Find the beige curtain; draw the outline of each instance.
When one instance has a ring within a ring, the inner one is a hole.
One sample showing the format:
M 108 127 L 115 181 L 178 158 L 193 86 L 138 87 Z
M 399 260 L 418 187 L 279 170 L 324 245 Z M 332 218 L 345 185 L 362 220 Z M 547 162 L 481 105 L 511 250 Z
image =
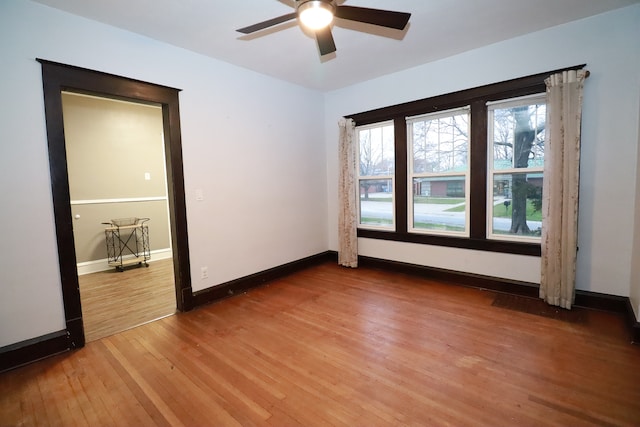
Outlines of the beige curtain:
M 352 119 L 343 119 L 339 119 L 339 177 L 338 200 L 339 205 L 338 228 L 339 247 L 338 248 L 338 261 L 339 265 L 353 268 L 357 267 L 358 256 L 357 247 L 357 220 L 356 197 L 356 166 L 355 125 Z
M 570 309 L 574 301 L 577 248 L 577 229 L 581 114 L 583 85 L 587 72 L 583 70 L 572 70 L 552 75 L 545 81 L 547 88 L 547 113 L 542 210 L 541 267 L 541 276 L 540 297 L 550 304 Z

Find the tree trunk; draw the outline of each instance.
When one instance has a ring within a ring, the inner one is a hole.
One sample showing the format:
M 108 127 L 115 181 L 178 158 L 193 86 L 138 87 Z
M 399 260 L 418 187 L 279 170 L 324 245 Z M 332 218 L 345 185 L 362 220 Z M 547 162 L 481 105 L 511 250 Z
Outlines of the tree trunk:
M 530 118 L 527 105 L 514 109 L 515 118 L 514 141 L 513 152 L 515 168 L 526 168 L 528 165 L 528 161 L 535 135 L 535 130 L 531 127 Z M 512 220 L 510 233 L 515 234 L 526 234 L 531 233 L 526 222 L 527 192 L 528 185 L 525 174 L 517 173 L 512 174 Z
M 510 232 L 512 234 L 528 234 L 530 231 L 526 222 L 527 188 L 526 176 L 523 174 L 512 174 L 512 220 Z

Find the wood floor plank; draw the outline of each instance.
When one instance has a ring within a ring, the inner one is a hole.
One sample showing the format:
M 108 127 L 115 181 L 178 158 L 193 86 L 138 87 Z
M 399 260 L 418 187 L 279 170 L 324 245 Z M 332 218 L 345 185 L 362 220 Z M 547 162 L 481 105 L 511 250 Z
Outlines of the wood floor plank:
M 90 342 L 160 318 L 175 313 L 176 309 L 175 289 L 172 258 L 150 262 L 149 267 L 131 268 L 121 272 L 111 269 L 105 271 L 79 276 L 79 282 L 86 342 Z
M 624 319 L 613 314 L 587 310 L 579 314 L 580 321 L 565 321 L 493 305 L 497 294 L 370 268 L 345 269 L 329 263 L 308 269 L 227 299 L 91 342 L 85 348 L 0 374 L 0 425 L 165 425 L 307 426 L 402 425 L 634 426 L 640 424 L 640 347 L 629 345 Z
M 135 336 L 142 348 L 135 353 L 146 352 L 156 358 L 155 368 L 150 362 L 145 369 L 151 380 L 161 384 L 171 406 L 175 406 L 177 411 L 188 411 L 188 417 L 192 418 L 189 425 L 200 425 L 210 423 L 225 425 L 242 425 L 226 409 L 226 397 L 213 388 L 209 387 L 209 382 L 201 379 L 204 375 L 202 371 L 195 373 L 188 370 L 190 365 L 183 363 L 183 359 L 191 363 L 191 358 L 182 359 L 181 351 L 173 346 L 174 342 L 164 343 L 155 329 L 151 335 L 147 334 L 143 335 L 137 330 L 128 331 L 126 335 Z M 207 368 L 212 361 L 208 359 L 207 363 L 195 363 L 190 367 Z M 189 389 L 189 392 L 176 396 L 174 392 L 175 388 L 182 389 Z M 164 375 L 156 375 L 160 371 L 165 371 Z M 200 407 L 207 407 L 207 411 L 203 412 Z M 215 372 L 215 365 L 210 371 Z
M 109 339 L 104 340 L 105 347 L 123 368 L 131 377 L 135 383 L 152 403 L 154 407 L 158 410 L 164 419 L 172 426 L 186 426 L 169 406 L 163 401 L 158 392 L 154 387 L 145 380 L 140 370 L 133 365 Z

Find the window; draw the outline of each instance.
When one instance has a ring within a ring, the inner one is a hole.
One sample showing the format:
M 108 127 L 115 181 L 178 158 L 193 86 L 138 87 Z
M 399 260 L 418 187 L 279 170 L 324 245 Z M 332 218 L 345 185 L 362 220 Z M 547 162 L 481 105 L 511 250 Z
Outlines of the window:
M 488 139 L 489 143 L 488 164 L 488 223 L 488 237 L 494 239 L 507 239 L 539 241 L 542 227 L 541 216 L 544 155 L 544 139 L 546 112 L 545 95 L 489 103 L 488 112 Z
M 408 118 L 407 127 L 409 162 L 409 181 L 408 185 L 410 206 L 409 213 L 409 232 L 422 232 L 468 236 L 468 202 L 467 198 L 469 147 L 469 107 L 460 109 Z
M 395 164 L 394 141 L 394 126 L 392 121 L 371 126 L 357 127 L 359 169 L 358 170 L 358 208 L 359 226 L 363 227 L 393 230 L 395 226 L 394 215 L 394 182 Z
M 551 74 L 565 70 L 556 70 L 548 72 L 351 115 L 357 126 L 360 145 L 360 222 L 357 235 L 360 237 L 540 256 L 541 209 L 544 155 L 544 130 L 546 113 L 544 80 Z M 369 156 L 371 168 L 364 168 Z

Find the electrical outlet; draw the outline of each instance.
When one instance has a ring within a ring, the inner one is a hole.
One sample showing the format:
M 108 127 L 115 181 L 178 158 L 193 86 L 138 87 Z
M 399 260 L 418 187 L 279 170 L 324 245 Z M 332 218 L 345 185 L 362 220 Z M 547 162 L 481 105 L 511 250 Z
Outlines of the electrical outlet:
M 208 277 L 208 267 L 201 267 L 201 279 L 207 279 Z

